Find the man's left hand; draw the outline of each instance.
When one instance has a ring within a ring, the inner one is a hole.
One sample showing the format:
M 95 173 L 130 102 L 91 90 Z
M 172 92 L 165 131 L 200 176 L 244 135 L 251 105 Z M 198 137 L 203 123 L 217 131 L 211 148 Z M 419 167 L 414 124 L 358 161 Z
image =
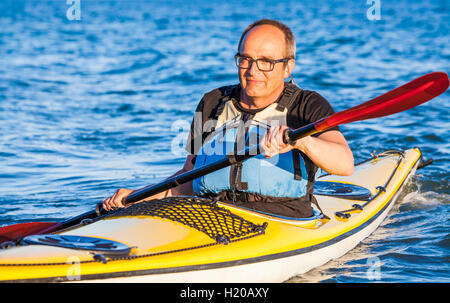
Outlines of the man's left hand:
M 306 138 L 301 139 L 296 141 L 296 146 L 293 146 L 285 142 L 284 141 L 284 134 L 289 128 L 284 125 L 280 126 L 275 126 L 270 128 L 261 140 L 260 145 L 264 151 L 264 155 L 269 158 L 281 153 L 285 153 L 297 147 L 301 141 Z

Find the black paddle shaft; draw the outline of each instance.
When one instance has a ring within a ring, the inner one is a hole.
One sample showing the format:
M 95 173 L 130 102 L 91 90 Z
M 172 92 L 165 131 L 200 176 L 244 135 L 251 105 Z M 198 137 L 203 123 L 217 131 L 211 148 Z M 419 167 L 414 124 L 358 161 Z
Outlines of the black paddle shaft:
M 159 183 L 134 192 L 125 199 L 124 204 L 134 203 L 162 192 L 195 179 L 229 166 L 246 160 L 259 154 L 260 154 L 261 148 L 259 144 L 257 146 L 245 149 L 242 153 L 224 155 L 221 159 L 209 164 L 167 179 Z M 285 133 L 285 141 L 293 144 L 298 139 L 318 132 L 314 127 L 314 123 L 310 124 L 295 130 L 290 130 Z
M 159 183 L 134 192 L 132 193 L 125 199 L 124 204 L 134 203 L 172 188 L 221 169 L 236 163 L 241 162 L 258 154 L 257 149 L 259 149 L 259 144 L 258 146 L 250 149 L 246 149 L 243 154 L 236 154 L 224 155 L 221 159 L 209 164 L 167 179 Z

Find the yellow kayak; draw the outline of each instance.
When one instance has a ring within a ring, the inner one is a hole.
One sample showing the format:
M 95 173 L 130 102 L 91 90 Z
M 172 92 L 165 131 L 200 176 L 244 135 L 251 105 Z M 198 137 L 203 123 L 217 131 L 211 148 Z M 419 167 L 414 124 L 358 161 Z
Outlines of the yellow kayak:
M 330 195 L 315 195 L 323 214 L 316 208 L 314 217 L 298 219 L 277 216 L 241 208 L 218 201 L 193 197 L 176 197 L 139 203 L 107 214 L 53 234 L 28 236 L 15 246 L 0 250 L 0 281 L 53 282 L 75 281 L 126 282 L 282 282 L 296 275 L 301 274 L 345 254 L 373 232 L 385 218 L 394 204 L 402 188 L 421 162 L 422 156 L 419 147 L 403 151 L 387 151 L 356 165 L 352 176 L 344 177 L 329 175 L 318 178 L 323 182 L 359 185 L 370 191 L 370 198 L 354 200 Z

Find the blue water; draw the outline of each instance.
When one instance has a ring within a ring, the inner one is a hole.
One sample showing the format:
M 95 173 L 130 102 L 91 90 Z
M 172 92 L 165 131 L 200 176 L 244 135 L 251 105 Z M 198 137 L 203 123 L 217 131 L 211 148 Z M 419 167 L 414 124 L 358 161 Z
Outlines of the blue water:
M 319 92 L 328 99 L 337 111 L 359 104 L 424 74 L 434 71 L 450 72 L 450 1 L 381 1 L 381 20 L 369 20 L 366 13 L 370 7 L 365 0 L 349 1 L 218 1 L 80 1 L 80 20 L 69 20 L 66 13 L 71 6 L 65 0 L 41 1 L 2 0 L 0 7 L 0 225 L 30 221 L 48 221 L 70 217 L 92 209 L 94 204 L 121 187 L 136 188 L 160 181 L 180 168 L 185 159 L 181 147 L 195 107 L 204 93 L 216 87 L 238 82 L 233 57 L 241 32 L 250 22 L 263 17 L 280 19 L 292 28 L 297 41 L 297 63 L 293 76 L 301 87 Z M 450 282 L 449 249 L 450 204 L 449 171 L 450 90 L 445 94 L 417 108 L 389 117 L 342 126 L 357 161 L 365 159 L 374 151 L 420 147 L 426 158 L 434 158 L 433 164 L 422 170 L 407 186 L 388 217 L 375 233 L 346 255 L 304 275 L 292 278 L 289 282 Z

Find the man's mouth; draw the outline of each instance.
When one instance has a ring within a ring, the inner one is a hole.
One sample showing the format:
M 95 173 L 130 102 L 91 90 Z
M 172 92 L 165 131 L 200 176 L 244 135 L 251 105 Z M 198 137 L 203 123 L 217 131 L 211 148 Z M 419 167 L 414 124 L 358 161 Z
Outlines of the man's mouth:
M 252 79 L 246 79 L 247 83 L 250 84 L 260 84 L 264 83 L 264 81 Z

